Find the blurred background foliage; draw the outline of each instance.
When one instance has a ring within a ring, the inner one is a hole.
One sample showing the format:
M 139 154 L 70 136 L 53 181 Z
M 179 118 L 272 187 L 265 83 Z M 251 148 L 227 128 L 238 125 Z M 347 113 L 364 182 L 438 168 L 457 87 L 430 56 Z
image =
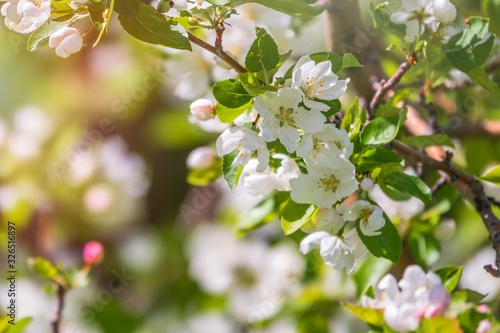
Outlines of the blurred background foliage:
M 69 267 L 81 267 L 81 248 L 88 240 L 98 240 L 105 245 L 105 260 L 91 272 L 91 281 L 87 287 L 70 292 L 64 313 L 63 332 L 205 332 L 347 332 L 368 331 L 367 327 L 343 309 L 337 300 L 344 298 L 353 302 L 365 290 L 356 290 L 353 280 L 362 287 L 372 284 L 390 268 L 388 262 L 368 257 L 354 275 L 348 277 L 325 266 L 317 255 L 299 256 L 298 243 L 304 235 L 300 232 L 284 239 L 278 220 L 244 236 L 240 242 L 248 242 L 248 252 L 243 251 L 240 260 L 249 260 L 250 252 L 262 245 L 273 248 L 284 242 L 296 251 L 298 260 L 304 260 L 300 287 L 279 301 L 279 310 L 249 326 L 234 315 L 230 288 L 220 292 L 208 292 L 189 259 L 194 257 L 191 233 L 202 225 L 233 234 L 234 225 L 257 201 L 239 191 L 233 196 L 222 182 L 202 188 L 187 185 L 185 159 L 193 148 L 212 143 L 219 133 L 205 131 L 189 121 L 189 103 L 194 99 L 209 96 L 210 84 L 234 74 L 214 63 L 213 58 L 196 49 L 191 53 L 182 53 L 141 43 L 124 33 L 116 20 L 112 20 L 109 32 L 96 48 L 88 47 L 67 59 L 59 59 L 50 48 L 32 53 L 25 50 L 26 38 L 0 26 L 0 214 L 2 222 L 15 221 L 17 227 L 18 303 L 20 317 L 34 317 L 26 332 L 50 333 L 49 323 L 55 311 L 55 296 L 43 292 L 43 281 L 27 268 L 27 257 L 41 256 Z M 413 250 L 402 258 L 401 267 L 415 261 L 425 266 L 438 267 L 449 264 L 466 265 L 461 286 L 489 294 L 489 300 L 494 300 L 500 288 L 480 267 L 494 260 L 483 222 L 471 206 L 446 185 L 438 195 L 445 197 L 441 227 L 440 214 L 422 213 L 398 218 L 401 222 L 419 226 L 419 236 L 407 240 Z M 323 32 L 327 27 L 324 14 L 310 22 L 291 18 L 263 7 L 249 5 L 241 8 L 241 15 L 230 19 L 225 38 L 226 48 L 241 60 L 251 44 L 255 26 L 265 26 L 277 41 L 282 53 L 292 49 L 295 61 L 301 55 L 329 49 Z M 439 120 L 446 126 L 452 121 L 500 120 L 500 98 L 482 97 L 480 89 L 465 88 L 437 91 L 438 107 L 450 116 Z M 493 138 L 468 138 L 456 143 L 455 158 L 468 172 L 479 175 L 500 162 L 500 141 Z M 403 58 L 401 51 L 386 52 L 383 48 L 391 42 L 391 36 L 378 37 L 380 58 L 387 75 L 393 73 Z M 452 1 L 463 15 L 496 15 L 482 9 L 486 2 Z M 426 73 L 416 70 L 402 82 L 401 95 L 413 94 L 412 80 Z M 413 206 L 409 202 L 389 202 L 382 208 L 394 210 L 393 217 Z M 368 0 L 361 2 L 364 20 L 369 25 Z M 432 234 L 440 232 L 450 235 L 440 243 Z M 363 270 L 375 273 L 371 281 L 363 281 Z M 492 185 L 488 190 L 499 199 L 500 190 Z M 2 227 L 0 247 L 5 248 L 5 231 Z M 109 287 L 121 275 L 119 288 Z M 88 37 L 88 43 L 97 36 L 94 30 Z M 353 95 L 346 97 L 346 105 L 352 104 Z M 216 240 L 209 247 L 224 246 Z M 6 285 L 1 284 L 3 303 Z M 238 251 L 229 247 L 221 251 Z

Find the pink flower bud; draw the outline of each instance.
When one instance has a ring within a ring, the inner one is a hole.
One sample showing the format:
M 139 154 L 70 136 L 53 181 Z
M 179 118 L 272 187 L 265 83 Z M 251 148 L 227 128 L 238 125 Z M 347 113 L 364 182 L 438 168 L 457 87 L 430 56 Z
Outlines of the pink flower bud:
M 489 305 L 483 304 L 481 304 L 477 306 L 476 311 L 480 313 L 491 313 L 491 309 L 487 306 Z
M 203 146 L 197 148 L 192 151 L 187 158 L 186 162 L 188 167 L 192 169 L 204 169 L 210 167 L 214 162 L 216 158 L 215 153 L 212 149 L 208 147 Z
M 206 99 L 199 99 L 195 101 L 190 105 L 190 109 L 193 116 L 197 119 L 201 121 L 206 121 L 214 118 L 216 114 L 215 111 L 215 107 L 214 103 Z
M 361 182 L 360 187 L 365 191 L 369 191 L 374 188 L 374 183 L 372 179 L 370 178 L 364 178 Z
M 96 241 L 90 241 L 85 244 L 83 251 L 83 257 L 85 264 L 92 265 L 98 263 L 102 260 L 103 254 L 103 248 L 102 244 Z
M 480 321 L 478 326 L 476 330 L 476 333 L 485 333 L 489 331 L 492 327 L 492 324 L 490 320 L 486 319 L 485 319 L 481 321 Z

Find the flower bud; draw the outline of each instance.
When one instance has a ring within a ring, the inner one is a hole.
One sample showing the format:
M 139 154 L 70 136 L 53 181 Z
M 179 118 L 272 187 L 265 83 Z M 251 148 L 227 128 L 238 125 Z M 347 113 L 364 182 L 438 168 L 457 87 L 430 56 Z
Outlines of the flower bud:
M 442 23 L 446 25 L 449 24 L 454 21 L 457 15 L 456 7 L 452 4 L 451 4 L 449 0 L 434 0 L 433 5 L 433 13 L 436 18 Z
M 192 169 L 204 169 L 212 166 L 216 158 L 215 152 L 211 148 L 204 146 L 196 148 L 192 151 L 187 158 L 186 162 L 188 167 Z
M 372 179 L 370 178 L 364 178 L 361 182 L 360 187 L 361 187 L 363 191 L 369 191 L 374 188 L 374 183 Z
M 477 306 L 476 311 L 480 313 L 491 313 L 491 309 L 487 306 L 489 305 L 483 304 L 481 304 Z
M 476 330 L 476 333 L 485 333 L 489 331 L 492 327 L 493 326 L 490 320 L 486 319 L 480 321 Z
M 78 29 L 67 27 L 63 27 L 50 36 L 49 43 L 49 47 L 54 48 L 57 55 L 61 57 L 66 58 L 70 55 L 80 51 L 83 45 L 83 40 L 79 33 Z
M 96 241 L 90 241 L 85 244 L 83 251 L 83 257 L 85 264 L 90 265 L 92 265 L 98 263 L 102 260 L 103 254 L 103 247 L 101 243 Z
M 456 229 L 456 224 L 454 220 L 450 219 L 447 219 L 442 221 L 434 228 L 433 233 L 436 238 L 440 240 L 447 240 L 451 238 L 454 234 Z
M 195 101 L 190 105 L 190 109 L 193 116 L 197 119 L 201 121 L 206 121 L 214 118 L 216 114 L 215 111 L 215 104 L 210 101 L 206 99 L 199 99 Z

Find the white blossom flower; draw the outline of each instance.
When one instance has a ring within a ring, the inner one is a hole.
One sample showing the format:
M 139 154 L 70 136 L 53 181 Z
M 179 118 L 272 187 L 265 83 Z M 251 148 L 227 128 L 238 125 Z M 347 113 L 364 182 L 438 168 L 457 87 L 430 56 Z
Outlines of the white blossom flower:
M 416 330 L 419 326 L 420 320 L 422 316 L 429 318 L 441 315 L 445 312 L 450 303 L 450 296 L 448 292 L 441 283 L 441 279 L 435 273 L 431 272 L 425 273 L 422 268 L 416 265 L 411 265 L 406 268 L 402 278 L 398 283 L 394 276 L 388 274 L 381 279 L 374 291 L 374 299 L 366 297 L 362 297 L 362 303 L 364 307 L 384 309 L 384 320 L 393 329 L 403 332 Z
M 306 233 L 312 233 L 316 231 L 325 231 L 334 234 L 338 233 L 344 225 L 344 221 L 340 214 L 337 211 L 337 210 L 331 207 L 332 208 L 318 208 L 307 223 L 302 226 L 301 230 Z
M 296 127 L 301 128 L 305 132 L 314 133 L 323 129 L 326 118 L 319 110 L 315 109 L 309 111 L 302 107 L 297 106 L 301 100 L 300 91 L 296 89 L 286 88 L 279 93 L 269 92 L 255 98 L 255 102 L 254 107 L 264 119 L 261 128 L 263 141 L 270 142 L 274 141 L 278 138 L 290 153 L 295 152 L 296 148 L 296 143 L 300 136 Z
M 417 36 L 423 33 L 426 24 L 432 24 L 437 19 L 432 16 L 432 12 L 433 0 L 402 0 L 403 10 L 396 12 L 391 15 L 391 20 L 397 24 L 407 24 L 405 38 L 409 43 L 414 42 Z
M 276 154 L 271 157 L 277 159 L 282 159 L 281 165 L 275 172 L 269 167 L 261 173 L 257 172 L 257 159 L 251 159 L 244 169 L 241 175 L 241 178 L 246 191 L 250 194 L 256 196 L 265 196 L 269 194 L 274 190 L 283 191 L 289 191 L 292 189 L 290 185 L 290 180 L 299 176 L 300 174 L 300 169 L 295 161 L 294 161 L 287 156 L 282 154 Z
M 198 120 L 202 121 L 206 121 L 212 119 L 216 116 L 215 107 L 214 103 L 212 101 L 205 99 L 199 99 L 190 104 L 190 108 L 191 114 Z
M 329 208 L 335 203 L 352 194 L 359 188 L 355 178 L 355 173 L 354 166 L 348 161 L 344 161 L 337 166 L 329 168 L 323 167 L 318 168 L 307 166 L 308 174 L 301 175 L 297 178 L 290 181 L 292 187 L 291 196 L 292 200 L 298 203 L 312 203 L 321 208 Z
M 204 146 L 195 148 L 193 151 L 191 151 L 187 158 L 186 163 L 189 168 L 194 169 L 204 169 L 212 166 L 215 161 L 216 157 L 215 152 L 211 148 Z
M 190 123 L 194 124 L 198 126 L 202 129 L 207 132 L 217 133 L 221 133 L 225 130 L 231 126 L 231 124 L 223 123 L 222 123 L 217 115 L 212 119 L 207 120 L 203 121 L 197 119 L 191 114 L 188 119 Z
M 259 164 L 257 167 L 257 172 L 264 172 L 268 166 L 269 160 L 269 151 L 265 142 L 260 138 L 256 132 L 251 130 L 246 127 L 231 127 L 224 131 L 216 141 L 217 153 L 221 157 L 237 149 L 237 155 L 232 164 L 232 166 L 245 166 L 248 162 L 254 151 L 257 151 Z
M 4 4 L 1 9 L 1 14 L 5 16 L 5 25 L 10 29 L 19 33 L 27 34 L 33 32 L 49 19 L 50 15 L 50 10 L 51 0 L 10 0 Z
M 359 236 L 357 230 L 354 228 L 349 231 L 345 237 L 344 241 L 348 244 L 353 251 L 356 259 L 362 258 L 363 257 L 369 253 L 368 249 L 366 247 Z
M 178 10 L 187 10 L 188 8 L 188 4 L 187 0 L 173 0 L 173 8 L 177 9 Z
M 59 56 L 65 58 L 69 57 L 69 55 L 76 53 L 81 50 L 83 44 L 83 40 L 79 32 L 76 28 L 68 27 L 63 27 L 51 35 L 49 41 L 49 47 L 55 48 L 55 53 Z
M 326 124 L 324 129 L 321 131 L 313 134 L 305 133 L 297 146 L 297 156 L 303 157 L 307 163 L 311 163 L 317 165 L 326 167 L 341 163 L 340 159 L 349 159 L 353 151 L 354 145 L 349 141 L 349 137 L 347 133 L 344 129 L 339 130 L 332 124 Z
M 292 76 L 292 83 L 291 87 L 300 91 L 303 97 L 303 101 L 306 106 L 311 109 L 317 109 L 321 111 L 327 111 L 329 106 L 320 102 L 314 101 L 315 98 L 326 100 L 332 100 L 340 98 L 346 90 L 350 79 L 342 80 L 338 80 L 338 76 L 331 71 L 332 65 L 330 61 L 324 61 L 316 65 L 308 56 L 304 56 L 299 59 L 294 68 Z
M 451 23 L 456 19 L 457 13 L 456 7 L 451 3 L 450 4 L 450 0 L 434 0 L 433 3 L 433 14 L 439 21 L 445 25 L 447 25 Z
M 347 273 L 349 274 L 354 271 L 355 265 L 355 258 L 352 249 L 338 237 L 331 234 L 325 231 L 318 231 L 309 235 L 302 240 L 300 244 L 300 250 L 304 255 L 316 248 L 320 248 L 320 254 L 325 263 L 326 264 L 340 271 L 345 267 Z
M 236 118 L 233 122 L 236 126 L 244 126 L 246 123 L 253 122 L 256 120 L 258 113 L 254 108 L 250 113 L 245 112 Z M 259 126 L 259 124 L 256 125 Z
M 355 221 L 360 218 L 360 228 L 362 233 L 367 236 L 373 236 L 380 235 L 381 231 L 376 231 L 380 229 L 385 225 L 385 220 L 382 209 L 380 207 L 371 204 L 367 201 L 359 200 L 350 205 L 347 209 L 347 213 L 343 215 L 345 220 L 351 221 Z
M 190 265 L 190 273 L 200 284 L 202 288 L 211 293 L 227 293 L 231 311 L 238 319 L 253 322 L 268 318 L 276 313 L 281 307 L 287 295 L 293 294 L 300 290 L 300 278 L 304 269 L 304 264 L 302 259 L 293 248 L 283 244 L 274 247 L 270 247 L 262 241 L 237 239 L 232 233 L 218 227 L 205 225 L 198 228 L 191 240 L 189 250 L 191 256 Z

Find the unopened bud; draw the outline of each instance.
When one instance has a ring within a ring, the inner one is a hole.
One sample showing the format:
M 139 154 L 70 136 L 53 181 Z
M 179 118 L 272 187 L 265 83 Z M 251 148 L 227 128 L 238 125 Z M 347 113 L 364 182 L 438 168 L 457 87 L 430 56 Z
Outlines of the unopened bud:
M 454 234 L 456 229 L 456 224 L 454 220 L 450 219 L 447 219 L 440 222 L 439 223 L 435 228 L 433 232 L 434 235 L 437 239 L 442 240 L 447 240 L 451 238 Z
M 451 4 L 449 0 L 434 0 L 433 5 L 433 14 L 441 23 L 446 24 L 444 25 L 449 24 L 454 21 L 457 15 L 456 7 L 452 4 Z
M 96 241 L 90 241 L 85 244 L 83 251 L 83 257 L 85 264 L 90 265 L 92 265 L 98 263 L 102 260 L 103 254 L 103 247 L 101 243 Z
M 374 188 L 374 183 L 372 179 L 370 178 L 364 178 L 361 182 L 360 187 L 365 191 L 369 191 Z
M 186 162 L 188 167 L 192 169 L 204 169 L 212 166 L 216 158 L 215 152 L 211 148 L 204 146 L 196 148 L 192 151 L 187 158 Z
M 476 311 L 480 313 L 491 313 L 491 309 L 487 306 L 489 305 L 483 304 L 481 304 L 477 306 Z
M 492 327 L 493 326 L 490 320 L 486 319 L 485 319 L 481 321 L 480 321 L 478 326 L 476 330 L 476 333 L 485 333 L 489 331 Z
M 199 99 L 195 101 L 190 105 L 190 109 L 193 116 L 197 119 L 201 121 L 206 121 L 214 118 L 216 114 L 215 111 L 215 107 L 214 103 L 206 99 Z

